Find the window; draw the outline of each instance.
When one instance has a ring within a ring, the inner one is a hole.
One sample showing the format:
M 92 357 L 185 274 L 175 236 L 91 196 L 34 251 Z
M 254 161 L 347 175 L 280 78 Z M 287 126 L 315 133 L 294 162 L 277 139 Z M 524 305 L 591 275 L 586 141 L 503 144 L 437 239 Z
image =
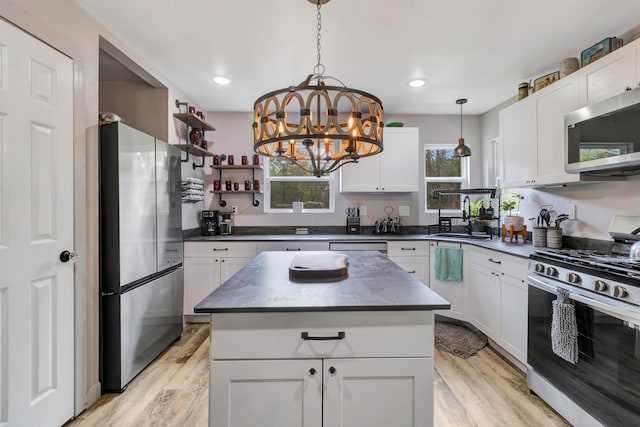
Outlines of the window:
M 293 202 L 302 202 L 303 212 L 308 213 L 334 212 L 334 179 L 332 174 L 318 178 L 311 175 L 288 161 L 269 158 L 267 161 L 265 179 L 265 212 L 294 212 Z
M 425 175 L 426 201 L 425 212 L 433 211 L 439 208 L 446 210 L 459 210 L 461 206 L 461 199 L 459 195 L 451 195 L 441 197 L 440 202 L 437 196 L 434 197 L 434 190 L 456 190 L 469 187 L 468 182 L 468 157 L 464 158 L 454 157 L 453 152 L 455 145 L 425 145 Z

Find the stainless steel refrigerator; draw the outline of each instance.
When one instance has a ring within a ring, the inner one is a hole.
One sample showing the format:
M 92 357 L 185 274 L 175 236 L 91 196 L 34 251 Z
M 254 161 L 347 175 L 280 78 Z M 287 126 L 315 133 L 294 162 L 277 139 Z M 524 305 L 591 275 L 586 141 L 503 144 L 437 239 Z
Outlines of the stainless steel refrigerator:
M 100 370 L 102 393 L 124 391 L 127 384 L 173 341 L 179 338 L 183 328 L 183 291 L 180 151 L 175 147 L 121 123 L 100 125 Z

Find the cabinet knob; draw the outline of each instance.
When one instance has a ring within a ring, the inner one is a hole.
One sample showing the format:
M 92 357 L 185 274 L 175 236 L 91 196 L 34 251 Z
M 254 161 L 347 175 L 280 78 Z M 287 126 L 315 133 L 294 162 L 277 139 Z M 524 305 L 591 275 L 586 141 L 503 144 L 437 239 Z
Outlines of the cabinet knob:
M 315 368 L 311 368 L 310 370 L 309 368 L 309 376 L 313 378 L 313 376 L 314 378 L 317 372 Z
M 338 370 L 334 367 L 332 366 L 328 369 L 329 375 L 333 376 L 336 375 L 337 371 Z

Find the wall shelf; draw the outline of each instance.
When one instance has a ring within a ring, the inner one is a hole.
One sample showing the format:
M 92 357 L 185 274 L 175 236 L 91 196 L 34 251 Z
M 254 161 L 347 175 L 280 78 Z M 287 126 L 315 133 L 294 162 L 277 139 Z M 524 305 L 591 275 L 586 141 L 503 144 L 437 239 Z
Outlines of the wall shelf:
M 203 120 L 198 116 L 194 114 L 190 113 L 174 113 L 173 116 L 184 123 L 189 127 L 200 129 L 204 131 L 215 131 L 215 129 L 212 125 L 207 122 Z
M 255 172 L 258 170 L 263 170 L 262 165 L 211 165 L 211 168 L 218 171 L 218 178 L 222 186 L 222 172 L 232 170 L 250 170 L 252 176 L 251 180 L 252 186 L 255 181 Z M 260 205 L 260 201 L 255 198 L 255 194 L 262 194 L 262 192 L 258 190 L 215 190 L 210 192 L 218 195 L 219 206 L 224 207 L 227 203 L 223 198 L 223 194 L 252 194 L 252 204 L 256 207 Z
M 190 155 L 199 156 L 202 158 L 202 162 L 199 165 L 193 162 L 192 167 L 194 169 L 204 167 L 205 157 L 212 157 L 213 155 L 210 151 L 205 150 L 198 146 L 191 144 L 176 144 L 174 146 L 187 153 L 185 159 L 181 159 L 181 162 L 188 162 Z

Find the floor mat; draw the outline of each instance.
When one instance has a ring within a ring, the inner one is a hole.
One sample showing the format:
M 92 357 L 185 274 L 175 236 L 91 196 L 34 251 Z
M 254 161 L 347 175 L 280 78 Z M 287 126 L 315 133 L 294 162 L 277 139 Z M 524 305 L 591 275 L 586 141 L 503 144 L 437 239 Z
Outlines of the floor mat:
M 487 337 L 481 331 L 473 331 L 461 325 L 445 322 L 435 322 L 435 348 L 441 351 L 450 353 L 465 359 L 475 354 L 487 344 Z

